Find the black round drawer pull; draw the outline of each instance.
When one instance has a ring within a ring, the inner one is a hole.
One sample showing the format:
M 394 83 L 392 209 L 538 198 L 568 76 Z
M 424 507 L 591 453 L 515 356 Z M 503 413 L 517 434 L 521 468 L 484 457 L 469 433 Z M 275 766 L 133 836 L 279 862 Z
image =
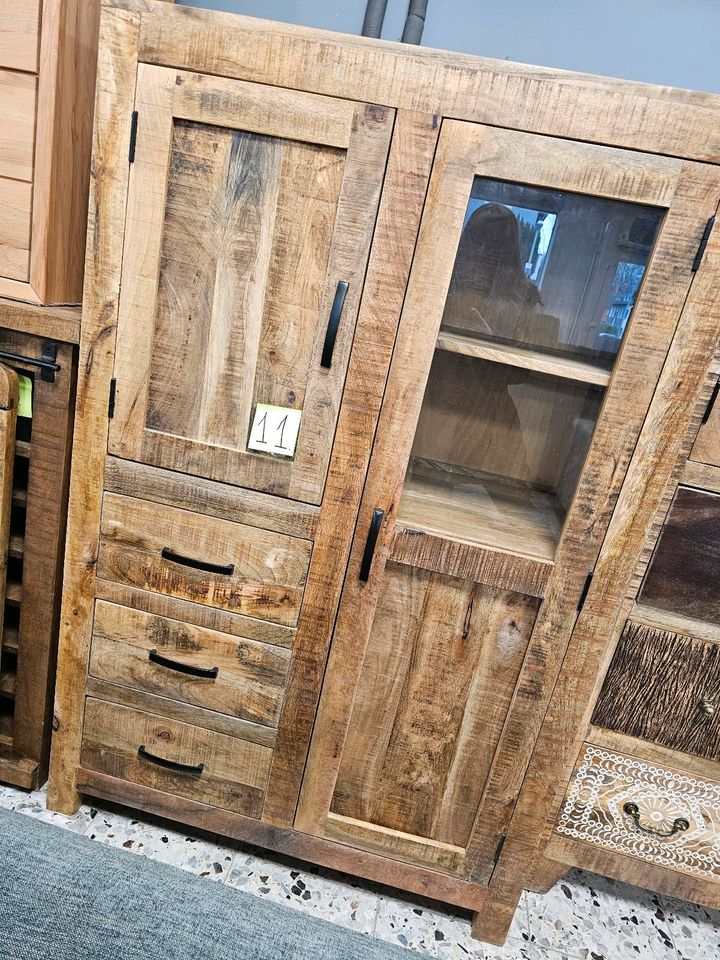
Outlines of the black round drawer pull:
M 151 649 L 148 654 L 149 661 L 154 663 L 167 669 L 198 678 L 211 679 L 215 679 L 218 675 L 219 671 L 218 667 L 207 668 L 190 665 L 167 658 L 158 653 L 157 649 Z
M 141 745 L 138 749 L 138 756 L 145 761 L 165 769 L 191 776 L 200 776 L 205 768 L 203 763 L 196 765 L 186 764 L 166 759 L 155 755 L 146 750 L 145 746 Z
M 668 830 L 663 830 L 644 825 L 640 823 L 640 812 L 638 806 L 634 803 L 628 802 L 623 805 L 623 810 L 633 821 L 638 829 L 644 832 L 655 836 L 664 837 L 671 837 L 678 833 L 688 830 L 690 825 L 688 820 L 683 817 L 675 818 L 672 828 Z

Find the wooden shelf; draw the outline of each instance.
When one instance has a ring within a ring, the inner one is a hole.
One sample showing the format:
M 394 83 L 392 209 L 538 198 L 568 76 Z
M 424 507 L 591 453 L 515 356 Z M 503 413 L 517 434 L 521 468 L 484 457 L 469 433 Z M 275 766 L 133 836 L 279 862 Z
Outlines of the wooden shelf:
M 8 552 L 9 556 L 16 558 L 22 558 L 24 554 L 24 536 L 20 534 L 10 534 Z
M 12 504 L 17 506 L 26 507 L 27 505 L 27 490 L 23 488 L 14 488 L 12 492 Z
M 22 585 L 20 582 L 7 580 L 5 597 L 6 603 L 12 606 L 19 606 L 22 599 Z
M 400 501 L 398 520 L 403 525 L 457 541 L 488 547 L 546 562 L 553 560 L 563 524 L 563 515 L 555 496 L 500 477 L 493 477 L 452 470 L 441 465 L 430 465 L 425 460 L 421 467 L 406 481 Z
M 2 650 L 11 653 L 17 654 L 19 647 L 19 635 L 18 628 L 5 625 L 3 630 L 2 643 Z
M 446 331 L 441 331 L 437 340 L 437 348 L 444 350 L 525 369 L 562 378 L 597 386 L 607 386 L 610 380 L 611 372 L 589 363 L 570 358 L 551 355 L 537 350 L 529 349 L 488 341 Z
M 15 672 L 5 671 L 0 673 L 0 698 L 9 699 L 15 699 L 16 680 L 16 676 Z
M 20 456 L 26 458 L 30 458 L 31 445 L 30 441 L 16 440 L 15 448 L 15 452 L 16 456 Z

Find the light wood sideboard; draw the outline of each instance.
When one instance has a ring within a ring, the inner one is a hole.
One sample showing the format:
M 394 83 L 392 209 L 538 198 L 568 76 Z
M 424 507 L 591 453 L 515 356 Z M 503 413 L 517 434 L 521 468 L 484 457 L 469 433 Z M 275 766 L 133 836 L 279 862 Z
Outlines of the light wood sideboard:
M 137 0 L 120 0 L 102 11 L 86 278 L 49 804 L 71 812 L 83 794 L 100 796 L 473 909 L 479 937 L 501 941 L 533 862 L 537 885 L 564 869 L 544 846 L 552 793 L 564 794 L 586 735 L 582 723 L 606 661 L 580 663 L 571 734 L 560 755 L 538 767 L 550 710 L 599 589 L 606 618 L 626 598 L 616 563 L 626 564 L 676 467 L 669 422 L 691 418 L 715 350 L 716 234 L 709 229 L 720 200 L 720 98 L 457 55 Z M 553 778 L 542 815 L 531 815 L 537 779 Z

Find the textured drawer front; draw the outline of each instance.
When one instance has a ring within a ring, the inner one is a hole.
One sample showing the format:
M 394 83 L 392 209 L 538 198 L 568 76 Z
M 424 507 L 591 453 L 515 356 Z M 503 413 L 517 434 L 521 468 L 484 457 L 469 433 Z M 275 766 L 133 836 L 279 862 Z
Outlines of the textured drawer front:
M 290 655 L 289 650 L 102 601 L 96 602 L 89 673 L 94 677 L 269 726 L 276 726 L 284 694 Z
M 710 759 L 720 759 L 720 645 L 633 622 L 627 621 L 605 681 L 592 718 L 594 724 Z
M 287 625 L 297 623 L 311 552 L 311 542 L 243 524 L 223 520 L 107 492 L 103 501 L 98 577 Z
M 574 775 L 556 830 L 560 834 L 591 843 L 610 851 L 630 856 L 661 866 L 706 879 L 720 880 L 720 784 L 688 777 L 654 765 L 586 745 L 581 762 Z M 673 830 L 677 820 L 685 818 L 689 827 L 668 837 L 659 835 Z M 624 809 L 626 804 L 635 804 L 637 823 Z
M 33 180 L 33 155 L 35 128 L 36 96 L 37 81 L 35 77 L 0 69 L 0 177 L 29 181 Z
M 272 754 L 270 748 L 102 700 L 87 698 L 81 757 L 81 766 L 107 775 L 253 817 L 260 817 Z M 183 769 L 171 769 L 163 764 L 182 765 Z
M 0 7 L 0 66 L 23 71 L 36 71 L 38 67 L 40 12 L 40 0 L 2 0 Z

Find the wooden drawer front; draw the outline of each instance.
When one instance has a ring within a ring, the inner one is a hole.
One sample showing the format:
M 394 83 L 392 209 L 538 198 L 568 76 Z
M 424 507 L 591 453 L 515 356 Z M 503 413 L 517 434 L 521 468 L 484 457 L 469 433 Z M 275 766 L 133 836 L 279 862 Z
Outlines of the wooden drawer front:
M 285 689 L 290 651 L 160 616 L 98 600 L 96 604 L 89 672 L 92 676 L 265 725 L 276 726 Z M 183 668 L 199 672 L 195 674 L 182 672 Z
M 0 66 L 23 71 L 36 71 L 38 67 L 40 12 L 40 0 L 4 0 L 0 6 Z
M 36 94 L 37 81 L 35 77 L 0 69 L 0 176 L 30 182 L 33 178 L 33 161 L 35 126 Z
M 80 765 L 98 772 L 253 817 L 260 817 L 273 751 L 267 747 L 102 700 L 87 698 Z M 162 765 L 162 761 L 186 766 L 183 772 Z
M 312 547 L 311 542 L 251 526 L 219 519 L 107 492 L 103 501 L 98 577 L 292 626 L 297 622 Z M 207 564 L 218 568 L 208 571 Z M 191 564 L 203 564 L 202 569 Z
M 594 844 L 612 852 L 632 856 L 650 863 L 706 879 L 720 880 L 720 784 L 696 779 L 632 758 L 609 752 L 586 744 L 580 764 L 576 770 L 556 829 L 558 833 Z M 688 827 L 669 836 L 660 835 L 674 831 L 678 819 L 686 819 Z M 627 804 L 635 805 L 637 823 L 624 809 Z
M 638 623 L 627 621 L 606 678 L 592 718 L 594 724 L 710 759 L 720 759 L 720 645 L 695 639 Z

